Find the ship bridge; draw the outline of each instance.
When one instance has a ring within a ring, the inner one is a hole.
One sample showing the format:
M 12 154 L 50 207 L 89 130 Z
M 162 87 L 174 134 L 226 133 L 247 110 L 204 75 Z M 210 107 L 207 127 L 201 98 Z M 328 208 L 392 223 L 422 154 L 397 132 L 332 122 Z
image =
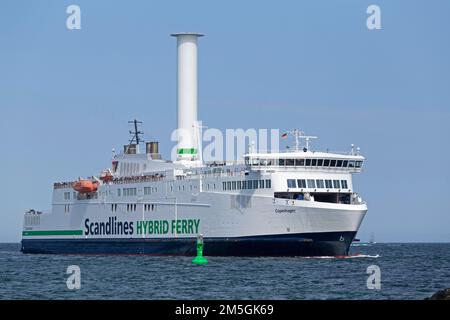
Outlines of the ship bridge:
M 244 155 L 245 164 L 249 166 L 254 170 L 268 170 L 272 169 L 283 170 L 316 170 L 339 171 L 344 171 L 353 173 L 360 172 L 362 169 L 365 159 L 362 155 L 344 154 L 323 152 L 307 151 L 294 151 L 296 152 L 272 153 L 251 153 Z

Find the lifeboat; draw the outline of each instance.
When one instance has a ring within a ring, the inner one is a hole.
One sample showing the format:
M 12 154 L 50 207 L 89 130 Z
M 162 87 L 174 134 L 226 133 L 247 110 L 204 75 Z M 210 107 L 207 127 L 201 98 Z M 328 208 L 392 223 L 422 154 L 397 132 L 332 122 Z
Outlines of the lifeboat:
M 74 190 L 79 192 L 80 193 L 89 193 L 96 192 L 98 188 L 99 183 L 95 181 L 87 180 L 80 180 L 78 181 L 73 183 L 73 186 L 72 186 Z

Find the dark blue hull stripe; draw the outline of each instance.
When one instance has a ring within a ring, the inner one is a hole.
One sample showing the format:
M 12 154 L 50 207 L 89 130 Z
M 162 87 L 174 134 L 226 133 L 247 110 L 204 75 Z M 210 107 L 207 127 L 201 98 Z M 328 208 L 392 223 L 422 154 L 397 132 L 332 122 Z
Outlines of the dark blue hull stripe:
M 227 238 L 205 238 L 205 244 L 204 255 L 209 256 L 334 256 L 347 255 L 351 243 L 357 232 L 326 232 L 324 233 L 312 233 L 281 235 L 273 235 Z M 146 238 L 131 238 L 128 239 L 22 239 L 22 249 L 23 253 L 47 254 L 120 254 L 165 255 L 196 255 L 196 238 L 172 238 L 168 239 Z

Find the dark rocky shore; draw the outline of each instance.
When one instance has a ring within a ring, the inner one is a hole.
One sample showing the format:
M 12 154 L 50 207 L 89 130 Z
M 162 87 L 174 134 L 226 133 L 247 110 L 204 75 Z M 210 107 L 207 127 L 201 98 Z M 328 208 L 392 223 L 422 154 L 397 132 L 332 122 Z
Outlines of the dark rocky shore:
M 448 289 L 441 290 L 437 292 L 430 297 L 429 298 L 425 298 L 425 300 L 450 300 L 450 288 L 446 288 Z

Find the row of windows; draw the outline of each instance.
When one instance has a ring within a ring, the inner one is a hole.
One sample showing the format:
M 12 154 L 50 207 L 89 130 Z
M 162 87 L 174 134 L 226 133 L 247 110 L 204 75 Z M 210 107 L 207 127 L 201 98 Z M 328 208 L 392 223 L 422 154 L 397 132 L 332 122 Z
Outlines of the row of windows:
M 306 188 L 333 189 L 331 188 L 338 189 L 348 189 L 348 184 L 347 180 L 331 180 L 325 179 L 327 180 L 319 179 L 289 179 L 288 178 L 287 183 L 288 188 Z
M 256 189 L 271 188 L 271 181 L 272 180 L 269 179 L 265 180 L 251 180 L 235 181 L 231 181 L 223 182 L 223 190 L 229 190 Z
M 131 196 L 136 196 L 137 194 L 137 189 L 135 188 L 123 188 L 122 191 L 123 189 L 122 193 L 124 197 Z M 121 196 L 121 189 L 118 189 L 118 196 Z
M 155 211 L 156 209 L 156 205 L 154 204 L 144 204 L 144 210 L 147 211 Z M 137 205 L 135 204 L 127 204 L 127 210 L 128 212 L 137 210 Z M 118 206 L 118 204 L 111 204 L 111 211 L 113 212 L 117 212 Z
M 158 188 L 156 187 L 144 187 L 144 195 L 150 195 L 150 194 L 158 192 Z
M 127 209 L 128 213 L 130 211 L 136 211 L 137 207 L 137 205 L 135 204 L 127 204 Z
M 154 204 L 145 204 L 144 206 L 144 210 L 147 211 L 155 211 L 156 209 L 156 205 Z
M 251 159 L 250 162 L 251 165 L 276 166 L 296 166 L 319 167 L 354 168 L 362 168 L 363 161 L 350 160 L 328 159 Z M 246 159 L 248 164 L 249 159 Z

